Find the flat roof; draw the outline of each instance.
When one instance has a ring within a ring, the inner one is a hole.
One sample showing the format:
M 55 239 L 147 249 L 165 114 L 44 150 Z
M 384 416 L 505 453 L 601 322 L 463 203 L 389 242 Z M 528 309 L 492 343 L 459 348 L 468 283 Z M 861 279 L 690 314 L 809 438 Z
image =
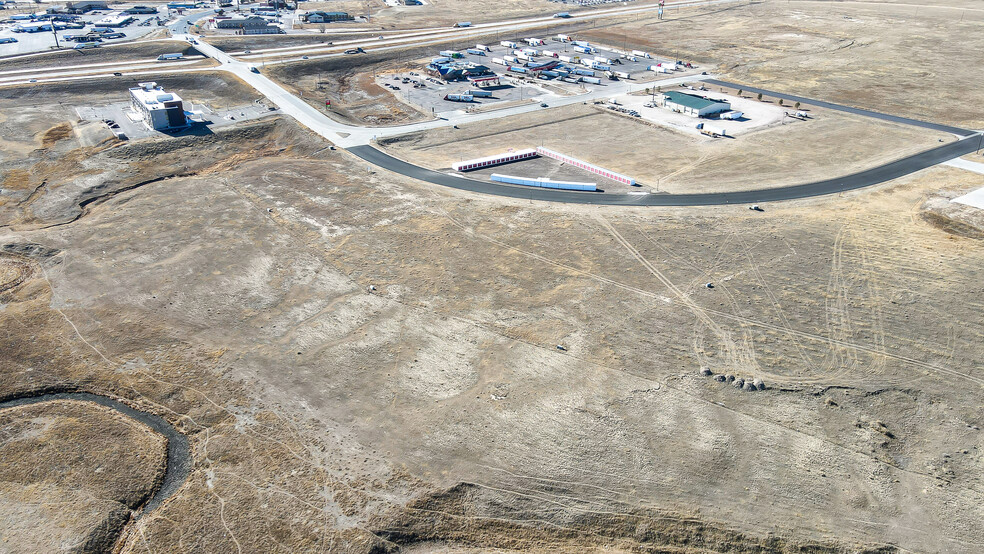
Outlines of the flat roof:
M 152 87 L 148 89 L 147 87 L 135 87 L 129 89 L 132 96 L 138 100 L 148 110 L 165 109 L 164 102 L 183 101 L 178 94 L 165 92 L 162 87 Z
M 731 105 L 727 101 L 711 99 L 691 94 L 684 93 L 676 91 L 663 92 L 665 98 L 671 102 L 687 107 L 698 110 L 717 104 L 724 104 Z

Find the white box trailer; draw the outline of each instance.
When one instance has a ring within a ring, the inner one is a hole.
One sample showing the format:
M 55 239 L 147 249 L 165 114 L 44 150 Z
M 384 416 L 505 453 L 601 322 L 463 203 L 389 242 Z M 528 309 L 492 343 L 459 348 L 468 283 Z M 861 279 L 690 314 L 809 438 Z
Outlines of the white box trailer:
M 518 44 L 514 42 L 510 41 L 501 41 L 499 45 L 508 48 L 517 48 Z
M 727 136 L 726 130 L 722 127 L 717 126 L 704 123 L 698 123 L 697 128 L 702 134 L 714 137 L 718 137 Z
M 504 59 L 500 58 L 492 58 L 491 61 L 492 63 L 500 65 L 508 65 L 506 61 Z
M 541 46 L 545 44 L 545 43 L 542 39 L 536 38 L 526 38 L 525 41 L 531 46 Z
M 518 59 L 514 56 L 504 56 L 503 58 L 506 63 L 507 61 L 507 65 L 512 64 L 518 63 Z
M 559 55 L 558 58 L 561 61 L 567 63 L 576 63 L 572 57 L 563 55 Z
M 537 50 L 532 48 L 524 48 L 520 51 L 524 54 L 531 57 L 540 55 L 540 51 Z
M 730 111 L 719 114 L 719 119 L 732 120 L 737 120 L 743 118 L 743 112 L 739 111 Z
M 616 71 L 614 74 L 616 76 L 623 79 L 631 79 L 631 75 L 629 73 Z
M 649 53 L 641 51 L 635 50 L 634 49 L 631 53 L 632 55 L 643 58 L 651 59 L 651 55 Z
M 558 57 L 558 53 L 548 50 L 542 50 L 542 55 L 550 57 L 556 58 Z
M 614 62 L 610 59 L 602 56 L 595 56 L 593 59 L 598 62 L 605 64 L 611 64 Z
M 491 52 L 492 50 L 489 46 L 481 44 L 476 44 L 475 48 L 481 50 L 488 52 Z
M 648 70 L 658 73 L 670 73 L 673 71 L 671 68 L 664 65 L 652 65 L 648 67 Z
M 570 42 L 572 41 L 572 37 L 568 35 L 560 34 L 559 34 L 555 37 L 557 41 L 564 42 Z

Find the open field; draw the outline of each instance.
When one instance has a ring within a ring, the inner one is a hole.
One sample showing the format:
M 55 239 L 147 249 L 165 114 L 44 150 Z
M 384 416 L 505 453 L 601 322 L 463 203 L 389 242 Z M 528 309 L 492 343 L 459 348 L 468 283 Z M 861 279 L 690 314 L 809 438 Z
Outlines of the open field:
M 947 168 L 933 169 L 875 190 L 774 206 L 759 214 L 741 207 L 648 210 L 540 205 L 457 193 L 375 171 L 281 119 L 249 123 L 209 137 L 141 142 L 94 151 L 59 126 L 72 121 L 54 109 L 12 139 L 35 146 L 33 176 L 55 159 L 85 179 L 66 179 L 7 200 L 0 218 L 1 327 L 19 331 L 0 335 L 0 387 L 7 395 L 67 382 L 125 398 L 170 420 L 189 436 L 195 464 L 188 482 L 166 505 L 124 529 L 124 550 L 255 550 L 414 551 L 651 551 L 674 549 L 847 552 L 873 548 L 963 552 L 979 551 L 983 414 L 979 408 L 982 323 L 975 295 L 984 256 L 980 243 L 921 207 L 932 198 L 984 186 L 984 176 Z M 764 390 L 748 392 L 697 374 L 699 368 L 764 381 Z M 813 132 L 850 127 L 853 120 L 822 114 Z M 572 109 L 570 124 L 611 117 L 588 106 Z M 51 106 L 73 99 L 68 90 L 44 97 Z M 25 107 L 5 103 L 0 112 L 6 122 Z M 147 481 L 127 464 L 124 475 Z
M 656 53 L 717 64 L 717 70 L 731 81 L 917 118 L 974 128 L 984 127 L 984 114 L 968 95 L 984 86 L 984 58 L 976 54 L 984 48 L 984 34 L 979 32 L 984 20 L 984 11 L 971 2 L 912 3 L 912 8 L 902 8 L 898 3 L 794 1 L 790 2 L 759 2 L 732 7 L 690 10 L 684 18 L 673 15 L 661 22 L 650 16 L 641 16 L 631 23 L 601 27 L 584 32 L 584 36 L 603 42 L 619 43 L 625 41 L 630 47 L 651 49 Z M 972 8 L 954 10 L 951 6 Z
M 397 99 L 390 91 L 377 84 L 373 74 L 398 70 L 406 71 L 420 69 L 404 54 L 396 57 L 392 54 L 372 54 L 313 60 L 281 65 L 271 65 L 264 69 L 265 74 L 296 94 L 300 95 L 324 111 L 326 98 L 332 101 L 331 111 L 325 111 L 330 117 L 344 122 L 365 125 L 391 125 L 431 119 L 431 115 Z
M 132 79 L 111 78 L 0 89 L 0 401 L 56 391 L 87 391 L 165 420 L 169 435 L 93 402 L 57 400 L 26 406 L 0 405 L 0 551 L 240 552 L 632 554 L 984 552 L 984 286 L 984 211 L 950 200 L 984 186 L 984 175 L 942 164 L 868 189 L 783 203 L 680 208 L 565 205 L 474 194 L 424 183 L 374 167 L 277 113 L 198 133 L 120 142 L 101 121 L 81 121 L 75 107 L 125 102 Z M 909 4 L 793 1 L 706 10 L 709 17 L 597 27 L 589 32 L 616 44 L 631 37 L 680 46 L 734 80 L 762 79 L 750 84 L 970 127 L 982 122 L 974 95 L 918 80 L 904 61 L 936 40 L 961 67 L 940 80 L 947 86 L 980 85 L 971 18 L 950 25 L 953 9 L 927 8 L 923 20 L 908 19 Z M 444 170 L 456 160 L 540 144 L 628 174 L 654 192 L 705 192 L 777 186 L 848 173 L 954 140 L 948 134 L 815 108 L 810 119 L 771 123 L 728 140 L 693 136 L 590 104 L 580 104 L 389 138 L 380 147 L 421 165 Z M 266 66 L 255 79 L 270 76 L 318 107 L 331 94 L 345 122 L 383 124 L 426 118 L 371 81 L 374 72 L 404 71 L 417 49 Z M 221 109 L 253 103 L 259 94 L 240 80 L 221 73 L 194 72 L 152 77 L 189 101 Z M 594 180 L 550 159 L 501 167 L 503 173 L 541 172 L 564 178 Z M 475 20 L 504 17 L 482 3 L 435 1 L 450 17 Z M 504 14 L 567 9 L 556 3 L 515 0 L 501 6 Z M 167 436 L 188 438 L 182 465 L 174 466 Z M 167 477 L 175 466 L 187 471 L 170 494 Z M 754 106 L 764 118 L 779 108 L 767 98 Z M 939 106 L 906 96 L 937 94 Z M 945 36 L 951 28 L 967 35 L 963 44 Z M 949 6 L 975 7 L 969 0 L 939 0 Z M 140 513 L 164 489 L 167 500 Z
M 427 5 L 390 7 L 380 0 L 375 0 L 371 3 L 372 9 L 372 17 L 370 23 L 382 29 L 449 27 L 459 22 L 481 23 L 522 17 L 550 15 L 559 11 L 575 11 L 576 6 L 567 6 L 542 0 L 506 0 L 496 3 L 494 10 L 488 9 L 488 4 L 480 0 L 425 0 Z M 347 1 L 340 2 L 309 2 L 302 5 L 305 10 L 314 10 L 345 11 L 354 15 L 366 15 L 365 2 Z M 336 24 L 327 24 L 328 29 L 334 29 Z M 356 24 L 364 27 L 364 21 Z M 337 7 L 344 4 L 348 9 Z
M 633 177 L 648 188 L 670 193 L 726 191 L 789 185 L 851 172 L 869 167 L 938 145 L 940 140 L 953 140 L 947 134 L 820 110 L 812 111 L 813 118 L 806 121 L 794 120 L 733 138 L 715 139 L 693 136 L 608 111 L 603 106 L 573 105 L 516 117 L 416 133 L 382 140 L 381 144 L 397 156 L 431 168 L 447 168 L 454 162 L 516 149 L 544 146 Z M 516 174 L 511 167 L 503 173 Z
M 0 426 L 3 438 L 3 454 L 0 458 L 0 516 L 3 522 L 3 540 L 6 548 L 12 545 L 16 551 L 58 551 L 66 544 L 80 545 L 82 551 L 105 551 L 111 549 L 116 537 L 130 516 L 130 510 L 137 509 L 147 499 L 162 477 L 165 448 L 163 439 L 144 426 L 127 421 L 105 408 L 82 402 L 58 401 L 42 405 L 17 407 L 0 410 Z M 64 509 L 69 502 L 73 509 Z

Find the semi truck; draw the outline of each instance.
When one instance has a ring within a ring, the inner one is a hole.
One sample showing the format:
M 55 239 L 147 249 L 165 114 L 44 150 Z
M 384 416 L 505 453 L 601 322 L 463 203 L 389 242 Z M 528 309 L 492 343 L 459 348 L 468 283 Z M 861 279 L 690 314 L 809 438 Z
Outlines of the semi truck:
M 652 57 L 649 53 L 641 51 L 636 50 L 632 50 L 632 55 L 637 56 L 642 58 L 651 59 Z
M 600 78 L 590 77 L 583 77 L 580 79 L 584 82 L 594 84 L 601 84 L 601 81 L 602 82 Z
M 631 79 L 631 75 L 629 73 L 616 71 L 615 73 L 614 71 L 614 75 L 622 79 Z
M 584 76 L 588 76 L 592 77 L 596 74 L 593 70 L 579 69 L 575 69 L 573 72 L 574 74 Z
M 491 52 L 492 50 L 489 46 L 481 44 L 476 44 L 475 48 L 487 52 Z
M 450 101 L 461 102 L 473 102 L 475 98 L 471 95 L 467 94 L 448 94 L 444 96 L 444 100 Z
M 574 46 L 574 51 L 589 54 L 594 52 L 593 48 L 582 46 Z
M 468 49 L 465 51 L 469 54 L 481 56 L 486 56 L 486 52 L 485 50 L 475 49 Z
M 458 22 L 453 25 L 453 28 L 462 28 L 471 27 L 473 23 L 469 22 Z
M 181 59 L 184 57 L 183 53 L 164 53 L 166 54 L 159 55 L 157 59 L 159 61 L 176 60 Z

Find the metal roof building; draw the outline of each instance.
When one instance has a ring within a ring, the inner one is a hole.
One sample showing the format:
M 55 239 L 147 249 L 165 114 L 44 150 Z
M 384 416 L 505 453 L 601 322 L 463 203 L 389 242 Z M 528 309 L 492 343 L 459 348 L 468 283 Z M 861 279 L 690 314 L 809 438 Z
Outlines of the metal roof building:
M 705 117 L 712 114 L 728 111 L 730 111 L 731 107 L 729 102 L 675 91 L 663 92 L 663 106 L 675 111 L 696 117 Z

